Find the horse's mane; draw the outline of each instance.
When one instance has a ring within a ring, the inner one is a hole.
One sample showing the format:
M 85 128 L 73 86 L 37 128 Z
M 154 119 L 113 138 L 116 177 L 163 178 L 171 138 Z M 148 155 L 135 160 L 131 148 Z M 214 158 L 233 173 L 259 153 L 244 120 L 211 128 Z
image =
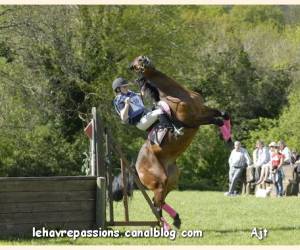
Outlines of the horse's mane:
M 153 86 L 149 80 L 143 77 L 141 77 L 137 79 L 136 82 L 140 88 L 140 89 L 144 91 L 147 96 L 147 94 L 156 102 L 160 101 L 159 92 L 157 88 Z

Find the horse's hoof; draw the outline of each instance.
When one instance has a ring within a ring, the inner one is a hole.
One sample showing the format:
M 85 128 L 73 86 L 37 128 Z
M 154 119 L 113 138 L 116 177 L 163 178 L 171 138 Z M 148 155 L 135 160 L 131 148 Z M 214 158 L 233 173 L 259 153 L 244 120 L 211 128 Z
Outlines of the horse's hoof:
M 178 213 L 174 219 L 173 224 L 177 229 L 180 229 L 181 225 L 181 218 L 180 220 Z

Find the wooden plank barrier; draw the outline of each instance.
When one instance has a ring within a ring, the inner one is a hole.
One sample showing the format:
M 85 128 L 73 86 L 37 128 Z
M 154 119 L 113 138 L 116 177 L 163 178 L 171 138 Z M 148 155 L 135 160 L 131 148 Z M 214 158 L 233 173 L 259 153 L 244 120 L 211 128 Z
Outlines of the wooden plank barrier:
M 299 188 L 300 178 L 299 174 L 294 171 L 294 169 L 295 165 L 283 165 L 282 167 L 284 172 L 284 176 L 283 183 L 284 194 L 287 196 L 298 195 L 299 191 L 300 191 Z M 244 184 L 243 191 L 243 193 L 248 194 L 254 194 L 255 191 L 257 187 L 254 183 L 248 183 L 250 179 L 251 175 L 250 170 L 248 167 L 246 170 L 246 180 Z M 271 196 L 275 196 L 276 195 L 275 188 L 273 184 L 265 183 L 264 188 L 269 187 L 267 186 L 272 186 L 272 191 Z
M 48 229 L 93 229 L 98 228 L 104 225 L 105 217 L 103 212 L 105 209 L 105 190 L 102 189 L 105 185 L 105 179 L 89 176 L 67 176 L 63 177 L 0 177 L 0 237 L 4 236 L 32 236 L 33 227 L 40 230 L 43 226 Z

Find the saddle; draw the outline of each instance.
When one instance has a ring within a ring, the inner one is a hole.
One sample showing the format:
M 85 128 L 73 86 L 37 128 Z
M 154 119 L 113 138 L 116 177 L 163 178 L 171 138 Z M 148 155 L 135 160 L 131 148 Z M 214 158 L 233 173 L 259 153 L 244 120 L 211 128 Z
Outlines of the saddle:
M 162 101 L 158 101 L 157 105 L 163 112 L 164 113 L 159 116 L 159 120 L 152 125 L 149 130 L 148 137 L 148 138 L 152 145 L 155 144 L 160 145 L 165 137 L 169 131 L 174 134 L 175 138 L 181 135 L 183 135 L 183 127 L 179 127 L 176 123 L 172 118 L 172 116 L 171 111 L 169 106 L 166 102 Z

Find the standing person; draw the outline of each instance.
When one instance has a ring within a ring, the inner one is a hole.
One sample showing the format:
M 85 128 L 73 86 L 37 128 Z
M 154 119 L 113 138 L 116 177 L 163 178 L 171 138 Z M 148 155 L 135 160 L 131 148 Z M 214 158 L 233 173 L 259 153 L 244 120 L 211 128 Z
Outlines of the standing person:
M 112 84 L 112 87 L 116 95 L 113 102 L 116 111 L 119 115 L 123 123 L 127 124 L 134 125 L 141 130 L 147 130 L 153 123 L 157 121 L 160 115 L 164 112 L 159 108 L 149 112 L 148 113 L 144 105 L 140 94 L 130 91 L 128 86 L 129 84 L 127 80 L 121 77 L 114 80 Z
M 248 182 L 251 183 L 251 182 L 255 182 L 255 180 L 256 170 L 255 165 L 257 161 L 258 155 L 258 144 L 256 141 L 255 148 L 256 149 L 254 149 L 252 154 L 253 164 L 249 166 L 248 165 L 249 171 L 249 176 L 250 174 Z M 246 178 L 247 180 L 247 175 Z
M 284 162 L 284 156 L 281 152 L 280 154 L 279 146 L 278 145 L 274 145 L 274 150 L 271 156 L 272 174 L 273 183 L 275 184 L 277 198 L 283 196 L 283 177 L 282 166 Z
M 288 148 L 283 140 L 281 140 L 278 142 L 279 152 L 284 155 L 284 160 L 283 164 L 287 164 L 287 165 L 292 163 L 292 154 L 289 148 Z
M 254 165 L 250 166 L 251 177 L 249 182 L 254 182 L 259 180 L 260 179 L 261 171 L 262 166 L 270 161 L 270 155 L 268 147 L 265 146 L 263 141 L 261 140 L 257 140 L 256 144 L 256 148 L 254 152 L 253 153 L 253 164 Z
M 231 153 L 229 159 L 229 182 L 230 186 L 229 187 L 229 191 L 224 194 L 224 195 L 229 196 L 234 196 L 236 191 L 235 189 L 237 183 L 241 176 L 241 175 L 245 168 L 251 164 L 251 160 L 247 150 L 241 147 L 241 143 L 239 141 L 235 141 L 234 146 L 234 148 Z

